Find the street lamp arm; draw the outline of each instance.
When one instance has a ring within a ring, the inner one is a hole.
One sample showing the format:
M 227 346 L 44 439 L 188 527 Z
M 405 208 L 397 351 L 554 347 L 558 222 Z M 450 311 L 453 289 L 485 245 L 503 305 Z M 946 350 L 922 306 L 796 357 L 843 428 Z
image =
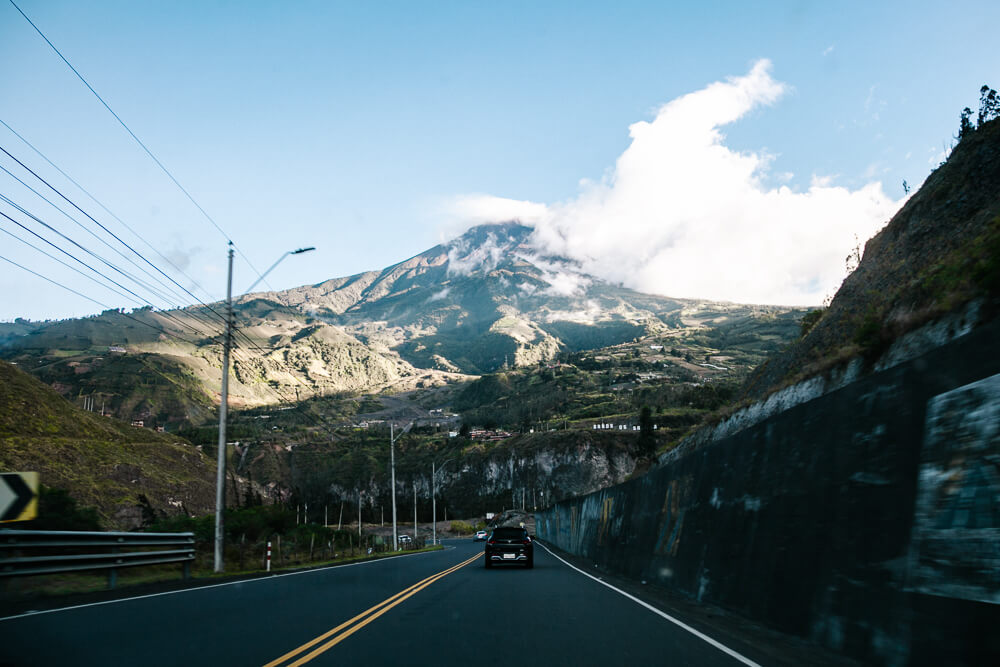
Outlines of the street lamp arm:
M 288 256 L 302 254 L 314 250 L 314 247 L 304 247 L 291 251 L 287 251 L 282 255 L 262 274 L 258 278 L 243 294 L 249 293 L 279 264 Z

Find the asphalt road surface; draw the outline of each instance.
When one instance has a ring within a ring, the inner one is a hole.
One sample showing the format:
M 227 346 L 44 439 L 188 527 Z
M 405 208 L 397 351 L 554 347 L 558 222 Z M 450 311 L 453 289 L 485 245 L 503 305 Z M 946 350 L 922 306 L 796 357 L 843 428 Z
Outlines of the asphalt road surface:
M 534 570 L 511 567 L 483 568 L 482 542 L 448 540 L 444 551 L 408 556 L 25 615 L 0 619 L 0 665 L 269 665 L 464 665 L 477 663 L 515 665 L 693 665 L 722 666 L 754 664 L 726 645 L 724 638 L 699 636 L 655 611 L 586 576 L 536 545 Z

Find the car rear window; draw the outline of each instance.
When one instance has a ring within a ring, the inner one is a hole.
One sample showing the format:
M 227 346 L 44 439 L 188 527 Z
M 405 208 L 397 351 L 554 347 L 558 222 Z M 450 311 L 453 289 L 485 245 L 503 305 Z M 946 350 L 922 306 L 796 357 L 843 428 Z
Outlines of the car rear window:
M 493 530 L 493 537 L 496 539 L 524 539 L 527 535 L 527 531 L 521 528 L 501 527 Z

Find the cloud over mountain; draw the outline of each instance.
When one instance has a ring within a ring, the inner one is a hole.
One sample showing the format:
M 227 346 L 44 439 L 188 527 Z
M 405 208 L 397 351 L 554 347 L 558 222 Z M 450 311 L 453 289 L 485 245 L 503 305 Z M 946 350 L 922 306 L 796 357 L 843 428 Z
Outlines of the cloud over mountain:
M 760 60 L 746 75 L 715 83 L 662 105 L 652 121 L 641 121 L 629 126 L 631 143 L 601 182 L 584 182 L 578 195 L 569 201 L 550 204 L 472 195 L 460 197 L 454 202 L 453 213 L 471 223 L 517 219 L 536 228 L 532 242 L 543 253 L 553 253 L 576 260 L 583 271 L 643 291 L 681 297 L 721 299 L 747 303 L 816 304 L 834 291 L 845 274 L 845 258 L 855 245 L 876 233 L 899 207 L 876 181 L 854 191 L 816 179 L 805 192 L 763 184 L 771 157 L 726 147 L 721 129 L 757 108 L 774 104 L 786 91 L 786 85 L 771 78 L 769 60 Z

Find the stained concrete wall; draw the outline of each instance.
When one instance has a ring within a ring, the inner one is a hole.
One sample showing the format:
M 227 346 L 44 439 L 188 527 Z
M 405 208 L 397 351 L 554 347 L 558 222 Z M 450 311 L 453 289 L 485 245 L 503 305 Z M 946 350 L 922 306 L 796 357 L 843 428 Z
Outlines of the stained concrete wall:
M 676 457 L 641 478 L 556 505 L 536 514 L 537 536 L 602 567 L 671 588 L 695 598 L 727 607 L 771 626 L 872 664 L 996 664 L 1000 651 L 1000 387 L 1000 323 L 994 322 L 908 361 L 862 378 Z

